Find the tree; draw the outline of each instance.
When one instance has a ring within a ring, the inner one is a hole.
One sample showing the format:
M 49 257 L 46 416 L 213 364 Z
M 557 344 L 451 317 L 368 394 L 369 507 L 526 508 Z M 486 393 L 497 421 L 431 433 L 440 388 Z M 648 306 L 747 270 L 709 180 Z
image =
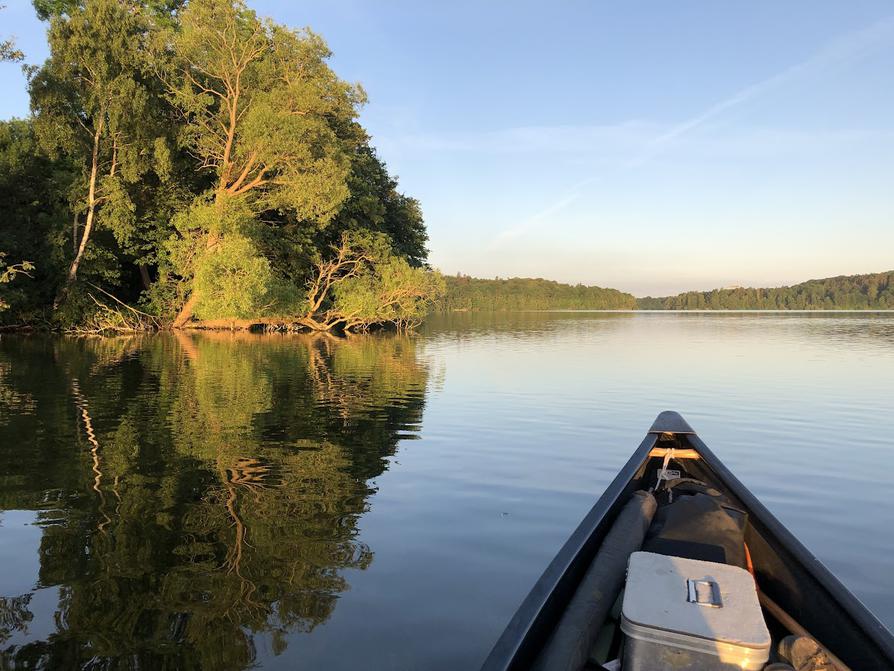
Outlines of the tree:
M 19 264 L 8 265 L 5 260 L 6 256 L 6 252 L 0 252 L 0 283 L 6 284 L 13 280 L 18 273 L 22 273 L 27 275 L 29 271 L 33 269 L 33 265 L 29 262 L 23 262 Z M 21 60 L 23 56 L 22 52 L 16 49 L 14 41 L 11 38 L 6 40 L 0 41 L 0 61 L 14 61 Z M 10 305 L 0 296 L 0 311 L 7 309 Z M 0 5 L 0 10 L 4 9 L 4 6 Z
M 15 41 L 11 38 L 0 40 L 0 62 L 5 61 L 19 61 L 24 58 L 24 54 L 15 47 Z M 0 12 L 4 9 L 6 5 L 0 5 Z
M 351 173 L 348 181 L 350 195 L 331 224 L 322 230 L 323 246 L 337 244 L 344 231 L 368 230 L 386 234 L 390 239 L 392 250 L 414 267 L 423 266 L 429 253 L 426 247 L 428 239 L 420 205 L 418 201 L 399 192 L 397 180 L 389 174 L 385 165 L 370 145 L 362 144 L 352 158 Z
M 339 80 L 325 62 L 330 53 L 322 39 L 309 31 L 297 32 L 260 19 L 239 0 L 192 0 L 181 14 L 179 29 L 166 33 L 161 40 L 166 61 L 161 71 L 173 101 L 185 116 L 181 140 L 198 162 L 198 168 L 211 174 L 215 184 L 179 228 L 180 240 L 173 242 L 176 272 L 189 282 L 203 273 L 201 267 L 227 235 L 244 236 L 261 212 L 276 210 L 325 226 L 349 194 L 346 182 L 350 165 L 350 152 L 360 139 L 353 120 L 365 96 L 362 90 Z M 202 301 L 201 283 L 193 282 L 190 293 L 173 324 L 184 326 Z
M 74 281 L 97 224 L 103 224 L 111 229 L 119 240 L 126 241 L 133 232 L 136 221 L 134 203 L 126 187 L 141 179 L 155 162 L 153 152 L 164 149 L 155 141 L 156 129 L 151 77 L 146 68 L 145 43 L 149 27 L 139 5 L 131 1 L 111 0 L 88 0 L 68 9 L 66 14 L 53 17 L 48 34 L 51 56 L 43 67 L 35 73 L 30 82 L 31 100 L 36 132 L 43 148 L 52 156 L 71 156 L 81 165 L 82 176 L 75 186 L 73 202 L 75 250 L 62 288 L 53 305 L 57 307 Z M 82 214 L 84 218 L 83 229 L 78 233 Z
M 0 210 L 3 216 L 0 228 L 0 251 L 7 253 L 9 261 L 26 259 L 39 262 L 33 272 L 33 281 L 19 282 L 7 287 L 4 295 L 11 308 L 4 317 L 22 323 L 43 320 L 43 307 L 51 304 L 66 263 L 64 247 L 71 220 L 68 205 L 68 189 L 74 174 L 67 159 L 51 160 L 41 152 L 36 139 L 32 123 L 28 120 L 13 119 L 9 121 L 0 121 Z
M 390 254 L 378 260 L 368 271 L 352 277 L 339 285 L 335 291 L 334 310 L 343 317 L 345 330 L 365 329 L 378 324 L 393 324 L 400 332 L 416 328 L 423 320 L 432 305 L 445 291 L 444 279 L 438 272 L 412 266 L 404 259 Z
M 297 321 L 315 331 L 327 331 L 337 327 L 346 331 L 366 329 L 375 324 L 392 324 L 401 331 L 418 325 L 432 303 L 444 292 L 444 281 L 439 273 L 427 269 L 411 267 L 405 259 L 393 254 L 387 235 L 356 231 L 344 233 L 339 244 L 333 247 L 331 256 L 320 260 L 315 267 L 315 274 L 308 284 L 305 315 Z

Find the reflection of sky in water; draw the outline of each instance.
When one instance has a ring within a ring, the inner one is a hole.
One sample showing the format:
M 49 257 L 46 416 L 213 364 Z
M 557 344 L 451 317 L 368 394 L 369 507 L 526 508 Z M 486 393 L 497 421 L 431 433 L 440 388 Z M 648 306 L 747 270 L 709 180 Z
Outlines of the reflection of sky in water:
M 40 566 L 38 557 L 42 531 L 38 523 L 39 512 L 26 510 L 8 510 L 0 512 L 3 541 L 0 545 L 0 597 L 12 598 L 30 595 L 25 608 L 32 614 L 24 630 L 13 630 L 4 645 L 17 645 L 35 639 L 47 639 L 56 629 L 54 618 L 59 599 L 59 591 L 56 587 L 38 588 Z
M 21 510 L 0 511 L 0 525 L 3 529 L 4 542 L 0 546 L 0 596 L 9 597 L 17 596 L 32 591 L 38 583 L 39 564 L 36 560 L 38 555 L 41 537 L 41 528 L 37 526 L 38 516 L 37 511 Z

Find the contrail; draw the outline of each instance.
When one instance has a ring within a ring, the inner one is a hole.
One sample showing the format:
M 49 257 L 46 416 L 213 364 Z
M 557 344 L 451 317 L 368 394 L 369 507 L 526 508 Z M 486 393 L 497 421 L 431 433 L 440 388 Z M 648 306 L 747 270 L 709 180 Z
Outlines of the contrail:
M 675 126 L 651 142 L 649 150 L 627 164 L 627 168 L 642 165 L 655 156 L 661 148 L 729 110 L 811 72 L 821 72 L 839 64 L 852 60 L 857 60 L 867 55 L 880 43 L 885 44 L 894 34 L 894 17 L 887 17 L 869 26 L 835 39 L 825 45 L 808 59 L 791 66 L 779 73 L 742 89 L 699 114 Z
M 623 164 L 621 168 L 625 170 L 643 166 L 656 157 L 665 147 L 728 111 L 798 78 L 814 72 L 819 73 L 846 62 L 859 60 L 869 54 L 879 45 L 890 44 L 894 33 L 894 16 L 888 16 L 866 27 L 831 40 L 804 61 L 797 63 L 770 77 L 742 89 L 699 114 L 679 123 L 651 141 L 643 152 Z M 583 195 L 582 189 L 603 178 L 594 176 L 570 185 L 556 202 L 531 216 L 519 225 L 505 230 L 495 237 L 492 244 L 518 235 L 531 229 L 548 217 L 565 208 Z

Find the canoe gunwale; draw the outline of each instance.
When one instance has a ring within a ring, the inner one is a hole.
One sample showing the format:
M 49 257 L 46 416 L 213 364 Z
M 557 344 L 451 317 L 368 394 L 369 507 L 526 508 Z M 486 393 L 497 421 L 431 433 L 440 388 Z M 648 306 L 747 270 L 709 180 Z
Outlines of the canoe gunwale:
M 635 487 L 639 472 L 649 459 L 649 454 L 659 439 L 659 434 L 648 434 L 565 543 L 537 581 L 514 615 L 482 666 L 482 671 L 507 671 L 524 668 L 531 665 L 548 637 L 567 599 L 559 599 L 562 592 L 572 593 L 582 574 L 589 565 L 610 525 Z

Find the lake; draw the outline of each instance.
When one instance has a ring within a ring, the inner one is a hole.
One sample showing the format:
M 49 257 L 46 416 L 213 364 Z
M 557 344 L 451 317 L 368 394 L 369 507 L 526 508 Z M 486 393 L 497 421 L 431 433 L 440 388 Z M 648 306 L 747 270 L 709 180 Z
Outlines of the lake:
M 5 335 L 0 338 L 0 668 L 338 669 L 460 669 L 478 666 L 535 580 L 641 440 L 659 410 L 678 409 L 731 470 L 891 629 L 894 619 L 894 314 L 518 313 L 435 317 L 415 336 L 312 337 L 295 335 L 183 334 L 97 339 Z

